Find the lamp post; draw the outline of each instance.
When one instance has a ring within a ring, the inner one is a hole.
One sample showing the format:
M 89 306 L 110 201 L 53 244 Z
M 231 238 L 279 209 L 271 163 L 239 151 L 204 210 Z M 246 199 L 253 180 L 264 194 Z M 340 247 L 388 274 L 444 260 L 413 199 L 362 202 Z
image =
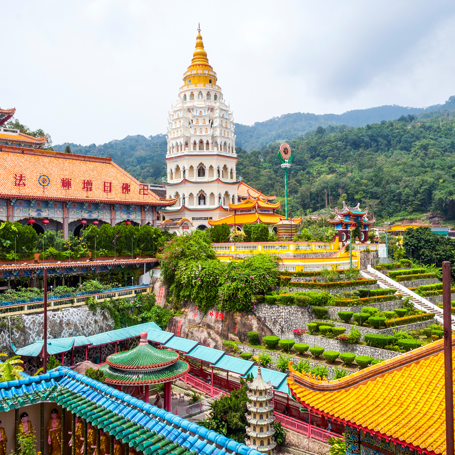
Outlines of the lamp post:
M 354 268 L 353 267 L 352 252 L 352 238 L 353 230 L 351 225 L 350 230 L 350 269 Z
M 386 262 L 388 265 L 388 234 L 387 229 L 385 233 L 386 237 Z
M 283 168 L 285 172 L 285 211 L 286 221 L 288 218 L 288 193 L 287 174 L 288 170 L 291 166 L 293 158 L 290 146 L 286 143 L 281 144 L 278 156 L 281 162 L 281 168 Z

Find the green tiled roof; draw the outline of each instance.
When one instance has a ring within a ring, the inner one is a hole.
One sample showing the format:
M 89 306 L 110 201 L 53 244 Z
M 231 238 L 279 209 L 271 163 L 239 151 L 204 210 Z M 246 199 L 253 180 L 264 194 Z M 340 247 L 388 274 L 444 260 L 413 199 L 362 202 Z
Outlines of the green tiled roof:
M 172 351 L 156 349 L 148 344 L 141 344 L 130 351 L 122 352 L 110 355 L 107 360 L 107 363 L 114 368 L 124 370 L 152 370 L 165 367 L 178 361 L 178 354 Z
M 156 383 L 157 384 L 172 381 L 186 374 L 189 370 L 189 365 L 183 361 L 180 360 L 165 368 L 153 371 L 132 371 L 116 369 L 108 365 L 104 365 L 99 369 L 103 371 L 106 378 L 105 382 L 108 384 L 121 385 L 140 385 Z

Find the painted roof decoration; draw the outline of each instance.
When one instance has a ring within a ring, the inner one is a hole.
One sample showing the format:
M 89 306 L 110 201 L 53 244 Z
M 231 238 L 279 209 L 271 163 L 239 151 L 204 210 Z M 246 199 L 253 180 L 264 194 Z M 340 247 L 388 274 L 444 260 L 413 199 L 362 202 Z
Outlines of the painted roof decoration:
M 124 385 L 143 385 L 152 383 L 157 384 L 172 381 L 186 374 L 189 370 L 189 364 L 180 360 L 178 354 L 172 351 L 157 349 L 148 344 L 147 336 L 147 332 L 142 332 L 140 336 L 140 341 L 137 347 L 129 351 L 113 354 L 107 358 L 107 363 L 99 369 L 105 373 L 107 384 Z
M 265 196 L 259 191 L 258 191 L 252 187 L 247 184 L 242 180 L 238 187 L 237 194 L 240 199 L 254 198 L 258 198 L 258 197 L 265 200 L 271 201 L 276 199 L 276 196 Z
M 229 203 L 229 208 L 232 210 L 247 210 L 255 208 L 273 209 L 274 210 L 280 208 L 281 204 L 279 201 L 276 203 L 269 203 L 266 198 L 265 200 L 258 197 L 254 198 L 250 196 L 249 198 L 237 204 L 233 204 Z
M 368 433 L 386 437 L 398 444 L 437 454 L 446 454 L 445 421 L 444 362 L 443 339 L 431 344 L 365 369 L 344 378 L 332 382 L 320 381 L 299 373 L 290 367 L 291 374 L 287 381 L 292 395 L 302 404 L 335 420 L 355 427 Z M 455 359 L 454 350 L 451 355 Z
M 94 157 L 41 150 L 36 150 L 17 148 L 10 148 L 2 151 L 2 163 L 4 170 L 0 184 L 0 197 L 19 197 L 23 199 L 51 199 L 55 201 L 72 201 L 102 203 L 114 203 L 132 205 L 168 206 L 175 203 L 175 199 L 165 199 L 159 197 L 121 168 L 113 162 L 111 158 Z M 39 179 L 43 175 L 47 177 L 47 185 L 43 186 Z
M 169 227 L 167 228 L 171 227 L 180 226 L 184 224 L 189 226 L 193 226 L 193 223 L 187 218 L 183 218 L 179 219 L 167 219 L 162 222 L 160 226 L 164 228 Z
M 256 378 L 252 381 L 248 383 L 248 389 L 250 390 L 265 391 L 272 389 L 272 385 L 271 381 L 266 382 L 263 378 L 261 372 L 261 368 L 262 367 L 258 366 Z
M 55 402 L 76 415 L 85 419 L 92 424 L 146 455 L 158 454 L 181 455 L 207 454 L 214 455 L 225 455 L 232 453 L 240 455 L 260 455 L 257 451 L 224 436 L 133 397 L 64 367 L 59 367 L 49 373 L 8 382 L 0 383 L 0 412 L 42 402 Z
M 364 212 L 360 208 L 360 201 L 356 206 L 351 208 L 346 205 L 344 200 L 342 210 L 335 209 L 335 218 L 328 221 L 332 224 L 339 224 L 339 223 L 351 225 L 355 225 L 359 222 L 364 225 L 370 225 L 374 223 L 376 219 L 368 220 L 368 208 Z
M 14 108 L 8 109 L 4 109 L 0 108 L 0 125 L 2 125 L 5 123 L 14 116 L 16 109 Z

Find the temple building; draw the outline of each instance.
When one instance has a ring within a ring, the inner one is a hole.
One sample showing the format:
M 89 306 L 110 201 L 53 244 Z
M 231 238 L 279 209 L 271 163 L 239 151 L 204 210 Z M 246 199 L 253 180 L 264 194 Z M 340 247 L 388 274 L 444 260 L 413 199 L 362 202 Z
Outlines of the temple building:
M 444 341 L 440 340 L 425 346 L 359 371 L 346 377 L 330 382 L 317 380 L 290 367 L 290 376 L 287 381 L 292 396 L 312 413 L 345 426 L 345 443 L 346 455 L 387 455 L 448 454 L 446 450 L 444 355 Z
M 375 221 L 374 219 L 370 220 L 368 218 L 368 211 L 361 211 L 359 202 L 356 206 L 352 208 L 347 206 L 344 200 L 342 210 L 335 209 L 335 218 L 331 220 L 328 220 L 334 227 L 336 231 L 336 235 L 342 244 L 349 242 L 351 235 L 351 230 L 358 228 L 360 228 L 360 239 L 361 243 L 365 243 L 368 239 L 369 228 Z
M 30 223 L 38 233 L 48 230 L 62 230 L 66 239 L 71 231 L 77 236 L 82 227 L 91 223 L 98 225 L 106 223 L 113 225 L 125 222 L 137 225 L 150 224 L 157 227 L 158 212 L 159 208 L 174 205 L 175 199 L 161 198 L 151 191 L 147 185 L 142 184 L 113 162 L 111 158 L 105 158 L 55 152 L 43 149 L 48 141 L 46 137 L 36 138 L 13 129 L 1 127 L 14 114 L 15 110 L 0 110 L 0 161 L 3 170 L 0 185 L 0 221 L 17 221 L 23 224 Z

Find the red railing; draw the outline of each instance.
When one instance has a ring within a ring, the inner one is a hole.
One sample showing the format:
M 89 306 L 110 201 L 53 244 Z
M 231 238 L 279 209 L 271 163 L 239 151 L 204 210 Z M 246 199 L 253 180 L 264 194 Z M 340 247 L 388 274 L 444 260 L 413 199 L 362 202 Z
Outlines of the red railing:
M 225 395 L 229 395 L 229 393 L 212 386 L 200 380 L 189 374 L 188 374 L 183 377 L 184 381 L 201 391 L 212 396 L 218 395 L 220 394 Z

